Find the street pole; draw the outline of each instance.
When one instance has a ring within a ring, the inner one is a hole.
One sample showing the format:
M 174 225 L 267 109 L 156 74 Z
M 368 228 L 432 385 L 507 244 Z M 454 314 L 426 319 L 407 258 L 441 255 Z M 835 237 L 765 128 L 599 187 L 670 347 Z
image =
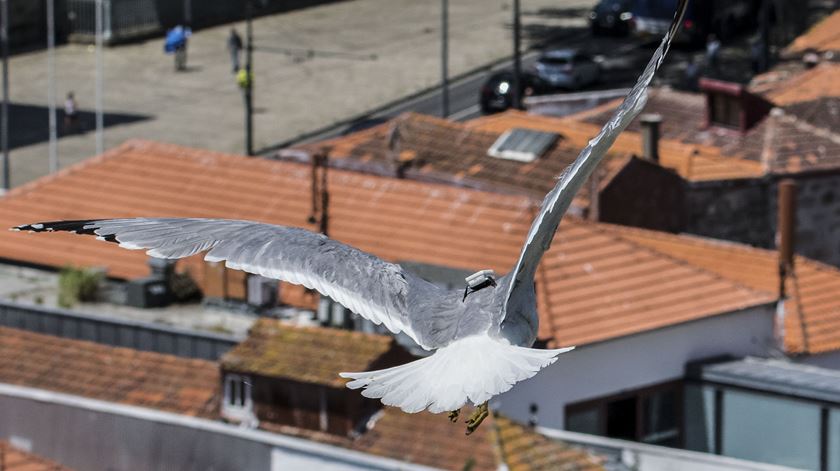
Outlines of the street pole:
M 103 109 L 103 0 L 95 0 L 95 26 L 96 28 L 95 43 L 96 54 L 95 59 L 96 63 L 95 84 L 96 132 L 96 154 L 100 155 L 104 153 L 104 139 L 103 130 L 104 126 Z
M 184 0 L 183 6 L 184 12 L 184 25 L 188 27 L 192 27 L 192 4 L 191 0 Z
M 770 61 L 770 27 L 769 22 L 770 4 L 770 0 L 764 0 L 762 3 L 760 15 L 760 31 L 761 51 L 759 59 L 759 72 L 764 72 L 769 69 Z
M 520 0 L 513 0 L 513 80 L 511 93 L 512 101 L 511 99 L 512 108 L 520 110 L 522 106 L 520 92 L 521 71 L 520 38 Z
M 449 105 L 449 89 L 448 66 L 448 0 L 441 0 L 441 22 L 441 62 L 442 84 L 442 117 L 446 119 L 449 115 L 450 106 Z
M 9 21 L 8 0 L 0 0 L 0 55 L 2 55 L 2 90 L 3 96 L 2 107 L 0 107 L 0 148 L 2 151 L 2 192 L 4 193 L 11 189 L 10 178 L 10 163 L 8 135 L 9 133 L 8 116 L 9 94 L 8 61 L 8 27 Z
M 246 59 L 245 68 L 247 80 L 244 90 L 245 98 L 245 108 L 246 120 L 245 124 L 246 132 L 246 155 L 250 156 L 254 155 L 253 146 L 253 110 L 252 105 L 253 91 L 252 68 L 253 37 L 252 30 L 253 0 L 248 0 L 246 7 Z
M 55 46 L 54 7 L 54 0 L 46 0 L 47 27 L 47 45 L 48 81 L 49 129 L 49 165 L 50 173 L 54 173 L 58 171 L 59 167 L 57 148 L 57 128 L 56 105 L 55 66 L 54 50 Z

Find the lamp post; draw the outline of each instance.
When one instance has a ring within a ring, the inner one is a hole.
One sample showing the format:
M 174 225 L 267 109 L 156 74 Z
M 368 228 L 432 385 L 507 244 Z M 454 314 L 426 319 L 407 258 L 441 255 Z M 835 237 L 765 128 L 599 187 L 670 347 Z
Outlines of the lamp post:
M 245 72 L 245 77 L 243 89 L 245 106 L 246 155 L 250 156 L 254 155 L 253 144 L 253 78 L 252 63 L 253 41 L 252 23 L 253 11 L 253 1 L 248 1 L 246 5 L 246 49 Z
M 448 67 L 448 0 L 441 0 L 441 62 L 442 84 L 442 91 L 441 95 L 442 99 L 442 117 L 445 118 L 449 116 L 450 105 L 449 104 L 449 90 Z
M 513 0 L 513 75 L 511 95 L 511 106 L 515 109 L 520 109 L 522 105 L 520 93 L 521 69 L 520 40 L 520 0 Z
M 8 0 L 0 0 L 0 55 L 2 55 L 2 90 L 3 96 L 2 107 L 0 107 L 0 150 L 2 150 L 2 189 L 4 193 L 11 188 L 10 181 L 10 164 L 8 134 L 9 133 L 8 124 L 9 85 L 8 72 L 8 27 L 9 21 L 8 4 Z
M 57 149 L 57 128 L 56 105 L 55 68 L 55 60 L 54 56 L 55 40 L 54 9 L 54 0 L 46 0 L 47 30 L 47 47 L 48 79 L 48 104 L 49 114 L 48 118 L 49 132 L 49 167 L 50 173 L 54 173 L 58 171 L 59 165 Z

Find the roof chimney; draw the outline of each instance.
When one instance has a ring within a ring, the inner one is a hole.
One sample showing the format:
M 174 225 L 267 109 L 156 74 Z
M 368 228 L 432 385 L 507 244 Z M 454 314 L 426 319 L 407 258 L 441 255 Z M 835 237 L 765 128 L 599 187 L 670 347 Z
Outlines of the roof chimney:
M 779 183 L 778 190 L 778 211 L 777 234 L 777 245 L 779 252 L 779 288 L 780 298 L 785 298 L 785 279 L 792 272 L 794 263 L 796 218 L 796 183 L 791 179 L 784 179 Z
M 655 162 L 659 162 L 659 148 L 660 126 L 663 117 L 659 114 L 643 114 L 640 119 L 642 129 L 643 151 L 643 157 L 648 160 Z

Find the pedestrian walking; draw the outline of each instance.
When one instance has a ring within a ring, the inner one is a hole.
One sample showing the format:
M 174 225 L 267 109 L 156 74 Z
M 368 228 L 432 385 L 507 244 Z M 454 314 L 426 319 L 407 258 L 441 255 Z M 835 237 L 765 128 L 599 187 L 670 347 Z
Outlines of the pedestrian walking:
M 689 57 L 684 73 L 684 88 L 689 91 L 698 91 L 699 87 L 698 86 L 700 74 L 699 68 L 696 62 L 693 57 Z
M 240 54 L 243 46 L 242 39 L 235 29 L 232 28 L 227 41 L 227 47 L 230 55 L 232 66 L 232 73 L 236 75 L 240 68 Z
M 74 93 L 72 91 L 67 94 L 64 104 L 64 130 L 65 134 L 71 134 L 76 132 L 78 126 L 77 104 L 74 97 Z
M 187 49 L 188 39 L 191 35 L 191 29 L 178 25 L 169 31 L 167 34 L 164 47 L 164 51 L 167 53 L 174 53 L 175 59 L 175 71 L 181 71 L 186 70 L 187 54 Z
M 706 63 L 709 69 L 713 71 L 717 71 L 719 66 L 721 43 L 719 39 L 713 34 L 710 34 L 708 37 L 706 47 Z

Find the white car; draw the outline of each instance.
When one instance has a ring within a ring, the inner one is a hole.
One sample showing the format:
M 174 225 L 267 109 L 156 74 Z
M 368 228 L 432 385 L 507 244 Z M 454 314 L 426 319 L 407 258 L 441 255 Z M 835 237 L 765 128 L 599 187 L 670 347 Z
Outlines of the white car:
M 600 76 L 600 66 L 588 55 L 572 49 L 558 49 L 543 52 L 537 60 L 535 68 L 537 76 L 547 84 L 553 88 L 579 89 L 598 81 Z

